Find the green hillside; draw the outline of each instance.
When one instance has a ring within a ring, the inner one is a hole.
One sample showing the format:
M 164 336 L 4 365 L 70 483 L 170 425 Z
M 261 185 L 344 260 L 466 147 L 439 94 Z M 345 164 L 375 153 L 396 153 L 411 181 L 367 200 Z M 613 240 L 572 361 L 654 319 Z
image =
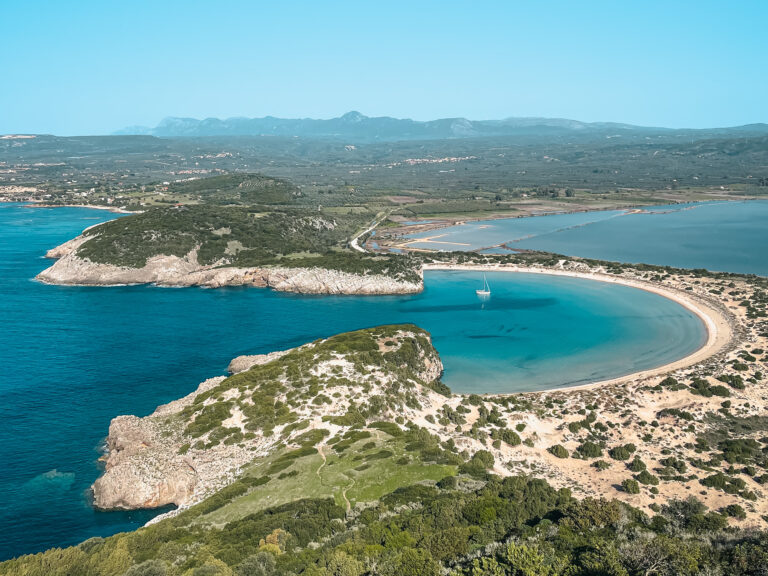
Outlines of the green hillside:
M 362 231 L 375 214 L 331 214 L 300 208 L 277 208 L 264 206 L 180 205 L 155 208 L 105 223 L 86 232 L 88 239 L 78 250 L 78 255 L 94 262 L 139 268 L 144 266 L 149 258 L 160 255 L 184 257 L 195 249 L 198 262 L 204 265 L 250 267 L 276 265 L 295 268 L 317 267 L 363 274 L 385 274 L 395 278 L 415 282 L 419 280 L 418 263 L 410 256 L 393 254 L 380 255 L 366 254 L 350 249 L 349 242 L 356 234 Z
M 726 516 L 705 510 L 694 498 L 669 504 L 653 519 L 619 502 L 599 499 L 574 500 L 568 490 L 555 490 L 543 480 L 520 477 L 500 478 L 486 473 L 487 452 L 460 466 L 459 477 L 453 476 L 454 467 L 436 464 L 440 450 L 434 439 L 413 427 L 397 439 L 381 432 L 366 451 L 357 453 L 364 434 L 375 430 L 358 430 L 347 455 L 330 457 L 325 467 L 341 466 L 340 472 L 318 474 L 318 456 L 282 454 L 289 464 L 280 474 L 248 476 L 190 510 L 134 532 L 89 540 L 73 548 L 51 550 L 0 564 L 0 574 L 34 576 L 160 576 L 253 576 L 257 575 L 358 576 L 373 574 L 400 576 L 436 576 L 446 573 L 471 576 L 522 575 L 538 576 L 675 574 L 680 575 L 709 574 L 759 575 L 768 563 L 768 535 L 764 532 L 726 529 Z M 350 511 L 337 489 L 356 478 L 366 481 L 367 470 L 390 490 L 380 494 L 370 488 L 345 492 L 358 506 Z M 401 459 L 408 458 L 411 472 L 403 473 Z M 261 462 L 261 472 L 281 461 Z M 280 500 L 265 508 L 267 501 L 279 493 Z M 293 491 L 306 484 L 306 491 Z M 424 465 L 420 475 L 416 463 Z

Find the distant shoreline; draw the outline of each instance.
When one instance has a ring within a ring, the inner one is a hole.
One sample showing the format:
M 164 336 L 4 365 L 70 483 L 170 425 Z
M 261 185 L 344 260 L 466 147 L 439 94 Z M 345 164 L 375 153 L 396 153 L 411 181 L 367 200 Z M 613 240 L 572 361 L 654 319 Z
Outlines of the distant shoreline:
M 23 202 L 29 207 L 36 208 L 82 208 L 108 211 L 113 213 L 126 214 L 134 214 L 141 213 L 138 211 L 132 211 L 117 207 L 97 205 L 79 204 L 49 204 L 32 201 Z
M 696 315 L 702 322 L 708 335 L 704 344 L 687 356 L 660 366 L 605 380 L 538 390 L 534 393 L 554 392 L 579 389 L 584 390 L 659 376 L 673 371 L 690 367 L 711 357 L 726 348 L 733 338 L 730 322 L 725 315 L 714 307 L 675 288 L 661 286 L 657 284 L 605 274 L 499 264 L 489 265 L 425 264 L 422 270 L 480 271 L 487 272 L 491 271 L 524 273 L 577 278 L 627 286 L 656 294 L 677 303 Z M 517 392 L 500 394 L 521 394 Z

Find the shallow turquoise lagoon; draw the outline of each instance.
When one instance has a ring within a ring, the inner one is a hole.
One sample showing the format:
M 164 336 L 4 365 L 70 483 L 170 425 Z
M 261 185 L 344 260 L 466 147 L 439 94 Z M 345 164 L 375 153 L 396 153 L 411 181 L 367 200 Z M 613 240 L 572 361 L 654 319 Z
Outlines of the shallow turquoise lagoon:
M 483 281 L 478 273 L 429 272 L 423 294 L 397 297 L 309 297 L 244 288 L 210 290 L 145 287 L 86 288 L 45 286 L 30 279 L 50 263 L 42 258 L 45 250 L 74 236 L 85 227 L 114 216 L 102 212 L 75 208 L 43 209 L 0 204 L 0 460 L 0 558 L 76 543 L 89 537 L 137 528 L 154 513 L 98 513 L 89 508 L 87 490 L 99 473 L 96 461 L 111 418 L 123 413 L 149 414 L 157 405 L 191 392 L 202 379 L 223 373 L 231 357 L 287 348 L 339 332 L 386 323 L 411 322 L 430 330 L 445 364 L 445 382 L 459 392 L 508 392 L 566 385 L 602 379 L 665 363 L 688 354 L 703 343 L 705 335 L 701 321 L 685 309 L 654 294 L 615 285 L 566 278 L 504 273 L 487 274 L 493 295 L 484 303 L 474 293 Z
M 597 212 L 477 222 L 410 236 L 416 238 L 443 234 L 437 240 L 458 243 L 454 245 L 419 242 L 413 246 L 437 250 L 473 250 L 508 243 L 510 248 L 539 250 L 574 256 L 624 262 L 656 264 L 685 268 L 702 268 L 719 271 L 768 275 L 768 200 L 754 200 L 745 202 L 712 202 L 647 208 L 645 213 Z

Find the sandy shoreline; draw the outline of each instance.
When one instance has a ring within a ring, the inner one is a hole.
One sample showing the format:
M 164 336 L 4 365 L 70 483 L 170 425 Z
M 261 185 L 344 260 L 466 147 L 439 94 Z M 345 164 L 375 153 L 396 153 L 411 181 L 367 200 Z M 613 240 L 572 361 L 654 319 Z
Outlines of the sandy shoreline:
M 552 392 L 581 389 L 583 390 L 649 378 L 692 366 L 705 360 L 725 349 L 733 337 L 730 322 L 723 312 L 684 292 L 670 287 L 663 287 L 652 283 L 599 273 L 526 267 L 514 265 L 471 265 L 425 264 L 422 270 L 486 271 L 515 272 L 577 278 L 622 285 L 647 291 L 671 300 L 689 310 L 702 320 L 707 332 L 706 342 L 699 348 L 688 356 L 657 367 L 606 380 L 539 390 L 535 393 Z
M 77 204 L 46 204 L 33 201 L 24 202 L 28 207 L 39 208 L 83 208 L 108 211 L 113 213 L 124 214 L 136 214 L 141 212 L 132 211 L 117 207 L 97 205 Z

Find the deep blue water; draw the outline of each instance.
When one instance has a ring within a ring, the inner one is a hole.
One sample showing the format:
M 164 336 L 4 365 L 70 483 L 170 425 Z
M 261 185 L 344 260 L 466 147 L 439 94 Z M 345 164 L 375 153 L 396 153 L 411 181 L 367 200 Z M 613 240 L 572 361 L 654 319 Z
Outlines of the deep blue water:
M 705 268 L 710 270 L 768 275 L 768 200 L 756 200 L 744 202 L 713 202 L 647 208 L 647 213 L 628 214 L 620 211 L 611 211 L 477 222 L 411 236 L 415 238 L 444 235 L 436 240 L 457 244 L 418 243 L 414 246 L 440 250 L 472 250 L 508 243 L 511 248 L 543 250 L 567 255 L 615 261 L 666 265 L 684 268 Z
M 41 258 L 46 250 L 78 234 L 83 228 L 114 216 L 93 210 L 69 208 L 43 209 L 0 203 L 0 477 L 0 559 L 138 527 L 154 514 L 149 512 L 119 513 L 93 512 L 88 503 L 87 489 L 99 473 L 97 458 L 111 418 L 119 414 L 147 415 L 158 405 L 191 392 L 202 379 L 223 373 L 231 357 L 288 348 L 333 333 L 385 323 L 413 322 L 429 330 L 446 366 L 445 380 L 454 390 L 486 392 L 531 390 L 610 377 L 660 364 L 684 356 L 703 343 L 704 328 L 694 315 L 666 299 L 638 290 L 589 281 L 530 275 L 497 273 L 487 274 L 494 295 L 487 303 L 480 302 L 474 292 L 482 281 L 477 273 L 428 272 L 424 294 L 396 297 L 308 297 L 247 288 L 216 289 L 137 287 L 92 288 L 47 286 L 30 280 L 51 262 Z

